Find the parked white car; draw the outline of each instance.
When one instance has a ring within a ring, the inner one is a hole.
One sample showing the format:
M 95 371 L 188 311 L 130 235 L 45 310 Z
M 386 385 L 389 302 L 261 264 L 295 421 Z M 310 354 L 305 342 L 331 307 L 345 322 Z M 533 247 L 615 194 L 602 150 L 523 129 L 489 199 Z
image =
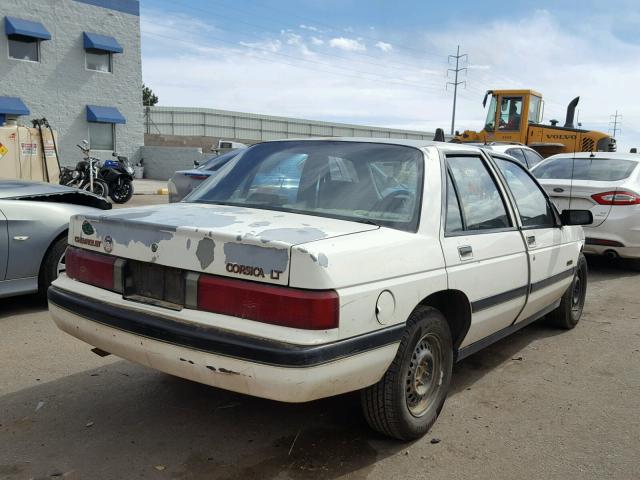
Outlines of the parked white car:
M 333 138 L 266 142 L 246 149 L 181 203 L 122 210 L 98 215 L 76 215 L 71 222 L 65 275 L 49 289 L 49 309 L 59 328 L 101 350 L 162 371 L 227 390 L 287 402 L 303 402 L 361 389 L 364 413 L 372 428 L 399 439 L 414 439 L 426 433 L 443 407 L 455 362 L 546 315 L 561 328 L 573 328 L 581 318 L 588 276 L 582 250 L 585 238 L 579 224 L 592 221 L 589 211 L 557 212 L 529 172 L 508 156 L 491 158 L 480 147 L 425 141 Z
M 630 266 L 640 267 L 640 155 L 632 153 L 620 153 L 602 152 L 584 153 L 575 154 L 563 154 L 550 157 L 535 167 L 532 171 L 559 209 L 577 208 L 591 210 L 594 220 L 593 224 L 584 227 L 586 238 L 584 253 L 606 255 L 611 258 L 629 259 Z

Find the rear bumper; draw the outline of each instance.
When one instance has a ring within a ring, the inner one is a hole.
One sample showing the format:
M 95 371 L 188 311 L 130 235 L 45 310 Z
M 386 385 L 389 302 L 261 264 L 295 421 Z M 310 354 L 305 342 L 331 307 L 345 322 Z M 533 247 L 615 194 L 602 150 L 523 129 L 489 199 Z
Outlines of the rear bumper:
M 395 356 L 404 325 L 399 325 L 363 335 L 321 345 L 298 345 L 231 333 L 210 327 L 172 320 L 107 303 L 52 286 L 49 290 L 49 308 L 53 318 L 60 329 L 94 346 L 123 358 L 178 376 L 216 387 L 260 397 L 289 402 L 303 402 L 360 389 L 377 382 L 382 376 Z
M 640 258 L 640 223 L 633 223 L 634 217 L 617 218 L 613 211 L 602 224 L 597 227 L 583 227 L 584 229 L 586 240 L 584 248 L 585 253 L 602 255 L 609 251 L 613 251 L 623 258 Z M 640 210 L 637 218 L 640 219 Z

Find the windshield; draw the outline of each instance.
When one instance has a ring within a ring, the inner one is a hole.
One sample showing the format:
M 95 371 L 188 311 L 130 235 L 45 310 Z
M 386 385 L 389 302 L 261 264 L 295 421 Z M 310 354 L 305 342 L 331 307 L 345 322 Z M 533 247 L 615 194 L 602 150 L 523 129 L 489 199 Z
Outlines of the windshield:
M 423 175 L 423 154 L 417 149 L 405 146 L 358 142 L 324 141 L 287 141 L 258 144 L 244 151 L 221 169 L 219 174 L 211 178 L 184 200 L 190 202 L 245 206 L 322 216 L 377 224 L 408 231 L 417 230 Z
M 591 158 L 578 158 L 574 159 L 566 157 L 549 160 L 540 164 L 531 171 L 538 179 L 566 179 L 600 181 L 617 181 L 625 179 L 629 177 L 638 163 L 634 161 L 621 159 Z

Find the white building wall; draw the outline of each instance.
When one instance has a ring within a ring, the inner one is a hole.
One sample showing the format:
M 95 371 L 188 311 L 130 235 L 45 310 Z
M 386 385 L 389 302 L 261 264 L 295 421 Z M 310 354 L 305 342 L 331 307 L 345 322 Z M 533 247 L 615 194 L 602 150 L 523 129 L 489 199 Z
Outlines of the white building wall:
M 126 124 L 116 125 L 115 146 L 118 152 L 135 160 L 143 143 L 144 128 L 143 123 L 141 58 L 140 47 L 140 24 L 138 15 L 120 10 L 138 10 L 138 0 L 0 0 L 0 96 L 20 97 L 32 113 L 29 117 L 19 117 L 19 123 L 30 124 L 30 119 L 46 117 L 59 135 L 59 149 L 62 165 L 73 165 L 82 157 L 75 145 L 87 138 L 89 125 L 86 119 L 86 104 L 116 107 L 126 119 Z M 41 41 L 40 63 L 9 59 L 7 37 L 5 31 L 5 15 L 42 23 L 52 36 L 51 40 Z M 104 73 L 85 69 L 84 31 L 115 37 L 124 50 L 122 54 L 113 54 L 113 73 Z M 112 153 L 95 151 L 96 156 L 104 158 Z

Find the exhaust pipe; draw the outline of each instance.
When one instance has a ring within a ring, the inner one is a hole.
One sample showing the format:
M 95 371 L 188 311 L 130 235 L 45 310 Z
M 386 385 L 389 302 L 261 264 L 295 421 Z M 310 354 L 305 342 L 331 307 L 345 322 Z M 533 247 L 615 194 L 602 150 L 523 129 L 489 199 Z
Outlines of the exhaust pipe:
M 566 128 L 575 128 L 573 123 L 575 114 L 575 110 L 580 98 L 579 96 L 575 98 L 569 103 L 567 110 L 566 119 L 564 126 Z
M 604 252 L 604 255 L 610 260 L 616 260 L 619 256 L 617 252 L 613 250 L 608 250 Z

